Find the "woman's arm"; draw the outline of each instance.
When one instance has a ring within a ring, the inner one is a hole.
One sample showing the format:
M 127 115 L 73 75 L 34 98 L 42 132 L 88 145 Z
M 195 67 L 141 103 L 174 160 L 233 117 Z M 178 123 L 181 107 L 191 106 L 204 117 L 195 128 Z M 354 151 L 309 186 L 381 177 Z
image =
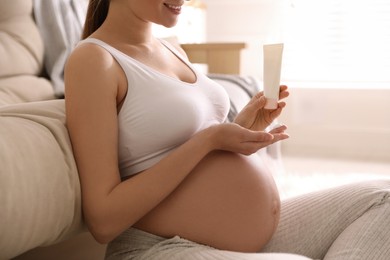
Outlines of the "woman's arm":
M 248 130 L 236 124 L 227 124 L 217 125 L 200 132 L 152 167 L 140 174 L 121 182 L 118 167 L 118 137 L 117 106 L 120 102 L 124 92 L 123 84 L 127 84 L 122 70 L 110 54 L 96 45 L 85 44 L 76 49 L 69 59 L 65 70 L 67 127 L 70 135 L 81 182 L 83 211 L 86 223 L 95 239 L 102 243 L 107 243 L 131 226 L 155 207 L 175 189 L 199 162 L 212 150 L 219 149 L 246 154 L 251 154 L 277 140 L 272 134 Z

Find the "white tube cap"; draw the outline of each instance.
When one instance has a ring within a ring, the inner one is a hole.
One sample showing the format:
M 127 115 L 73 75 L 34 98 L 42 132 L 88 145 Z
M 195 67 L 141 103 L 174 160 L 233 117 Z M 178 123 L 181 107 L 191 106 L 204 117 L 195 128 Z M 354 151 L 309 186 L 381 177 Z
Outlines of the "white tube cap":
M 266 99 L 266 103 L 264 107 L 266 109 L 276 109 L 278 106 L 278 101 L 277 99 L 267 98 Z

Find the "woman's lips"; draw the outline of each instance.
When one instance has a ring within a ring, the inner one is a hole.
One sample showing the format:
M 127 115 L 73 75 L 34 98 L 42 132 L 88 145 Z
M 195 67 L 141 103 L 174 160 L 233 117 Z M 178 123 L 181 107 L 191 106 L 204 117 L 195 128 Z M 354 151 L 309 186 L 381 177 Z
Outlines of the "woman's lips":
M 177 5 L 165 3 L 164 5 L 172 12 L 176 14 L 180 14 L 181 12 L 182 5 L 181 7 L 181 5 Z

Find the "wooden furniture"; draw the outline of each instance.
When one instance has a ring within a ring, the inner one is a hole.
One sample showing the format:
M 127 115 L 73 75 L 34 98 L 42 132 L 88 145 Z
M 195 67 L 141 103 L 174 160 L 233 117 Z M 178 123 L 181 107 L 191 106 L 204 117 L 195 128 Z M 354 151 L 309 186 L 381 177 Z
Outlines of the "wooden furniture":
M 235 74 L 240 74 L 240 54 L 241 50 L 245 48 L 245 43 L 197 43 L 195 44 L 181 44 L 181 46 L 188 55 L 189 59 L 192 63 L 199 63 L 208 65 L 208 73 Z

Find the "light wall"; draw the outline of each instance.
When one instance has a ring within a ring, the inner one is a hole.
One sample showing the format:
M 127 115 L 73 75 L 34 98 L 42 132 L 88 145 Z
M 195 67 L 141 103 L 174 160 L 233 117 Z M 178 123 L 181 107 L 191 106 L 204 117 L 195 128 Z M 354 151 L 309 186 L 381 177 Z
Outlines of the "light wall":
M 361 85 L 357 88 L 352 87 L 341 84 L 337 87 L 322 85 L 318 88 L 291 82 L 282 82 L 291 86 L 291 95 L 288 99 L 288 105 L 280 119 L 284 123 L 288 125 L 291 138 L 282 144 L 284 154 L 296 156 L 321 156 L 362 160 L 390 162 L 390 83 L 387 89 L 374 89 L 369 85 Z M 247 42 L 247 48 L 242 52 L 241 65 L 243 75 L 252 75 L 262 79 L 262 45 L 266 43 L 282 41 L 284 20 L 283 15 L 288 9 L 291 2 L 287 0 L 204 0 L 207 5 L 206 24 L 206 39 L 210 42 Z
M 290 139 L 282 144 L 284 154 L 303 156 L 321 156 L 373 161 L 390 161 L 390 90 L 378 89 L 359 89 L 291 88 L 291 95 L 288 99 L 288 106 L 279 120 L 289 126 Z

